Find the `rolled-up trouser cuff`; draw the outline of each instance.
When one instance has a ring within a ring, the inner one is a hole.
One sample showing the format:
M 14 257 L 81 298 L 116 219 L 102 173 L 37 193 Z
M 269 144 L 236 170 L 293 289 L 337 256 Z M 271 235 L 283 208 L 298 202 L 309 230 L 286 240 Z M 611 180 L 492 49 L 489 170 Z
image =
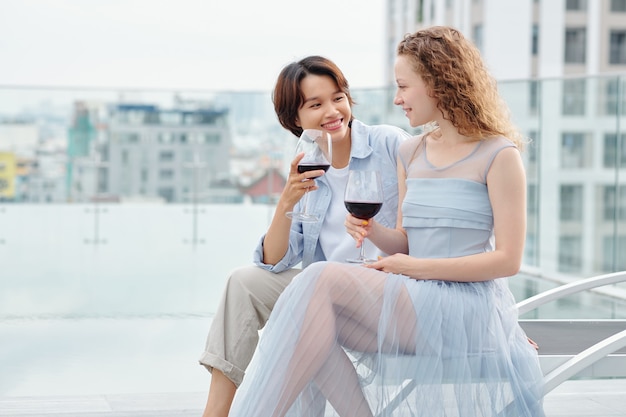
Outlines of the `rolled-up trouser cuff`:
M 240 369 L 232 364 L 217 356 L 205 351 L 199 359 L 199 363 L 209 370 L 211 372 L 216 369 L 223 373 L 226 377 L 234 383 L 236 387 L 239 387 L 243 379 L 244 375 L 244 370 Z

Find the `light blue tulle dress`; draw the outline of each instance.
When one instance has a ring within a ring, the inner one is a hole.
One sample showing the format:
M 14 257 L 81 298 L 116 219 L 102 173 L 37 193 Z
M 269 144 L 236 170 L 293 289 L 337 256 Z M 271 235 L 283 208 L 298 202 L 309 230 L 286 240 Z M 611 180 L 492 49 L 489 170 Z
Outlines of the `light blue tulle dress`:
M 479 417 L 511 416 L 542 417 L 542 376 L 536 352 L 517 323 L 515 301 L 504 278 L 472 283 L 415 279 L 347 264 L 321 262 L 311 265 L 294 279 L 279 299 L 261 338 L 260 343 L 234 400 L 230 417 L 277 416 L 378 416 Z M 435 167 L 428 162 L 426 141 L 418 137 L 403 143 L 398 154 L 407 174 L 407 193 L 402 206 L 404 227 L 408 234 L 410 255 L 419 258 L 459 257 L 493 250 L 493 219 L 486 183 L 487 172 L 499 151 L 514 144 L 503 137 L 479 142 L 469 156 L 447 167 Z M 400 389 L 409 386 L 398 402 L 394 400 Z

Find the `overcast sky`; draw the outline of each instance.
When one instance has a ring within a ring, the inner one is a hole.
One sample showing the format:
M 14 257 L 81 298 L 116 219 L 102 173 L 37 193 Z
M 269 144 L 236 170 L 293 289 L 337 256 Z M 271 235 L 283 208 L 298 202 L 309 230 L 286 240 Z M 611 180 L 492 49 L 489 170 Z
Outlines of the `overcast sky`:
M 224 90 L 270 90 L 280 70 L 285 64 L 309 54 L 319 54 L 331 58 L 342 68 L 352 87 L 379 87 L 383 85 L 384 64 L 384 0 L 24 0 L 0 0 L 0 85 L 69 86 L 213 89 Z

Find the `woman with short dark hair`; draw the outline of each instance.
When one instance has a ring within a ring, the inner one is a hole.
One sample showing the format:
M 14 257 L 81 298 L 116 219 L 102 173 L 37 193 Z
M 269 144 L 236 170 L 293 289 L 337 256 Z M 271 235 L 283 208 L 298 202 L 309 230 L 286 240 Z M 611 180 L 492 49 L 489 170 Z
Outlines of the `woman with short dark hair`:
M 200 362 L 212 373 L 211 386 L 203 417 L 226 417 L 233 398 L 257 345 L 259 329 L 263 328 L 279 296 L 290 281 L 301 270 L 295 267 L 300 263 L 304 269 L 314 262 L 329 260 L 343 261 L 348 257 L 354 257 L 361 242 L 356 244 L 345 228 L 347 211 L 344 205 L 343 196 L 349 170 L 379 170 L 383 180 L 385 203 L 376 217 L 377 222 L 394 228 L 396 218 L 398 195 L 396 168 L 397 147 L 409 135 L 399 128 L 385 125 L 368 126 L 355 119 L 352 112 L 353 101 L 346 78 L 333 62 L 321 56 L 310 56 L 286 66 L 279 75 L 273 94 L 275 111 L 282 126 L 297 136 L 305 129 L 318 129 L 330 134 L 333 144 L 332 165 L 327 172 L 321 170 L 298 173 L 297 166 L 303 155 L 297 155 L 291 163 L 289 175 L 268 230 L 261 238 L 254 255 L 254 266 L 241 267 L 232 272 L 212 323 Z M 302 223 L 288 219 L 286 213 L 297 209 L 305 192 L 310 192 L 306 210 L 321 219 L 314 223 Z M 367 248 L 370 256 L 384 254 L 374 246 Z

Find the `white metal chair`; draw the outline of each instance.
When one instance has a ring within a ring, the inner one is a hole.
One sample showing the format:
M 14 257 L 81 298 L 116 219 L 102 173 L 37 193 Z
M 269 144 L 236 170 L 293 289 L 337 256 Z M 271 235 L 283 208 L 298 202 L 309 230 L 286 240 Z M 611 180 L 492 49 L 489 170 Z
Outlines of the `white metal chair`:
M 594 320 L 589 319 L 553 320 L 520 320 L 520 324 L 529 336 L 539 344 L 539 357 L 544 376 L 544 393 L 548 393 L 565 381 L 575 376 L 586 377 L 626 377 L 626 320 L 618 319 Z M 626 281 L 626 271 L 622 271 L 579 280 L 548 290 L 522 301 L 517 304 L 520 316 L 547 303 L 576 293 Z
M 578 319 L 568 320 L 538 320 L 520 320 L 520 324 L 528 336 L 538 343 L 540 365 L 544 374 L 544 394 L 548 393 L 565 381 L 575 376 L 584 377 L 626 377 L 626 320 L 617 319 L 599 320 Z M 623 271 L 580 280 L 543 292 L 518 303 L 519 314 L 522 315 L 547 303 L 570 295 L 604 286 L 626 281 L 626 271 Z M 403 399 L 420 385 L 419 377 L 408 376 L 391 400 L 379 412 L 377 416 L 387 415 L 399 406 Z M 501 414 L 507 414 L 504 409 Z

